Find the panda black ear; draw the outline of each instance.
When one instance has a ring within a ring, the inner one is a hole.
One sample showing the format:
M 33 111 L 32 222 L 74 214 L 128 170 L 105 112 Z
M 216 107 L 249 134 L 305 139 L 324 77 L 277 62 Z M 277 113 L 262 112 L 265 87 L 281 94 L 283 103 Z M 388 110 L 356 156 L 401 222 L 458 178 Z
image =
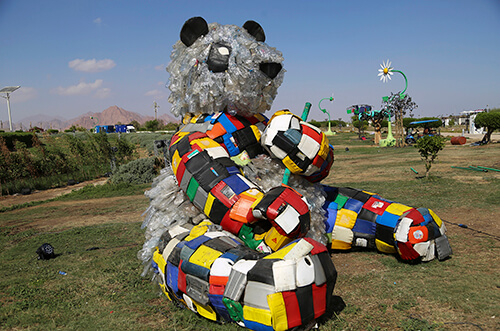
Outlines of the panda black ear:
M 255 37 L 256 40 L 261 42 L 265 42 L 265 34 L 263 29 L 260 24 L 254 21 L 250 20 L 243 25 L 243 26 L 247 31 L 250 34 Z
M 192 17 L 184 23 L 180 33 L 180 38 L 183 43 L 188 47 L 190 46 L 200 37 L 207 34 L 209 30 L 207 22 L 201 17 Z

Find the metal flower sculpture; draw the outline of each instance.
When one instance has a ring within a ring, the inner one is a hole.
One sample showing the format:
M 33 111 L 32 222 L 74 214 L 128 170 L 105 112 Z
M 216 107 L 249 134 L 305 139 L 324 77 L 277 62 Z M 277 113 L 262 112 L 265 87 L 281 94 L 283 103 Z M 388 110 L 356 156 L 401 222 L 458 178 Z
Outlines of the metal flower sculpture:
M 381 68 L 378 75 L 384 83 L 390 80 L 394 72 L 400 73 L 405 78 L 405 89 L 401 92 L 390 95 L 392 96 L 386 96 L 382 98 L 389 116 L 389 122 L 391 122 L 391 117 L 395 117 L 396 123 L 396 139 L 393 138 L 391 130 L 391 126 L 389 123 L 388 138 L 380 141 L 380 146 L 393 146 L 394 144 L 398 147 L 404 146 L 403 135 L 403 115 L 405 114 L 407 107 L 410 111 L 417 106 L 412 104 L 404 105 L 402 104 L 411 102 L 411 98 L 405 94 L 408 87 L 408 81 L 406 76 L 402 71 L 394 69 L 391 65 L 391 61 L 387 60 L 381 64 Z
M 381 81 L 386 82 L 388 81 L 386 80 L 391 80 L 391 77 L 395 71 L 399 73 L 404 77 L 405 81 L 405 88 L 401 93 L 400 91 L 399 95 L 401 99 L 405 97 L 405 93 L 407 89 L 408 85 L 408 81 L 406 76 L 402 71 L 394 69 L 391 65 L 391 61 L 387 60 L 387 62 L 384 61 L 381 65 L 381 69 L 378 69 L 379 72 L 378 77 L 379 75 Z
M 380 66 L 381 66 L 381 69 L 377 70 L 379 71 L 378 77 L 379 75 L 380 79 L 381 80 L 385 83 L 387 80 L 391 80 L 391 76 L 393 75 L 393 68 L 391 67 L 391 63 L 388 59 L 387 62 L 383 62 Z

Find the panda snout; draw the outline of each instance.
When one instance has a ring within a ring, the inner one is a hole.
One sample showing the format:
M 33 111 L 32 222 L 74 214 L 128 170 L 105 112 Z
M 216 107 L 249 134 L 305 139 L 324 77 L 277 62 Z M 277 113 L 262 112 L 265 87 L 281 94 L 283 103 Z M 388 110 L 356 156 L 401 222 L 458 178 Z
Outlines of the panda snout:
M 278 75 L 282 68 L 282 65 L 278 63 L 261 63 L 259 67 L 262 72 L 271 79 L 273 79 Z

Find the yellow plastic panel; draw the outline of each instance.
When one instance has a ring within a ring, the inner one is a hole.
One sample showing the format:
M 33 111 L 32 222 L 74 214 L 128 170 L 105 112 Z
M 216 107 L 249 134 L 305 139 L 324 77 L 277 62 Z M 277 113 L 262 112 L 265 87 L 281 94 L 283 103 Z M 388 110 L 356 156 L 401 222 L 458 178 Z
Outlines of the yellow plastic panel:
M 397 252 L 394 246 L 388 244 L 377 239 L 376 238 L 375 243 L 377 248 L 380 252 L 392 254 Z
M 285 303 L 281 292 L 277 293 L 269 294 L 267 298 L 270 309 L 272 320 L 272 326 L 274 330 L 280 331 L 288 329 L 288 324 Z
M 246 320 L 250 321 L 257 322 L 264 325 L 270 326 L 272 325 L 271 316 L 271 312 L 268 310 L 257 308 L 251 307 L 247 305 L 246 304 L 243 308 L 243 318 Z
M 196 249 L 194 253 L 190 256 L 189 261 L 190 262 L 206 268 L 210 268 L 213 263 L 216 259 L 222 255 L 222 252 L 218 251 L 207 246 L 202 245 Z
M 392 203 L 387 207 L 386 211 L 393 214 L 400 216 L 405 212 L 413 208 L 411 207 L 397 203 Z

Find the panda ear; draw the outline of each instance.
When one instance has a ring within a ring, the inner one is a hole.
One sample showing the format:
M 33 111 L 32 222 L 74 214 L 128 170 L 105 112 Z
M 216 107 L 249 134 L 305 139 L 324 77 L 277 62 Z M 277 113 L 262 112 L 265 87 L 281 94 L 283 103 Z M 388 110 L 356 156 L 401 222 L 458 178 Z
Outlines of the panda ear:
M 243 26 L 247 31 L 250 34 L 255 37 L 256 40 L 261 42 L 265 42 L 265 34 L 263 29 L 260 24 L 254 21 L 250 20 L 243 25 Z
M 200 37 L 207 34 L 209 30 L 207 22 L 201 17 L 192 17 L 184 23 L 180 33 L 180 38 L 183 43 L 188 47 L 190 46 Z

